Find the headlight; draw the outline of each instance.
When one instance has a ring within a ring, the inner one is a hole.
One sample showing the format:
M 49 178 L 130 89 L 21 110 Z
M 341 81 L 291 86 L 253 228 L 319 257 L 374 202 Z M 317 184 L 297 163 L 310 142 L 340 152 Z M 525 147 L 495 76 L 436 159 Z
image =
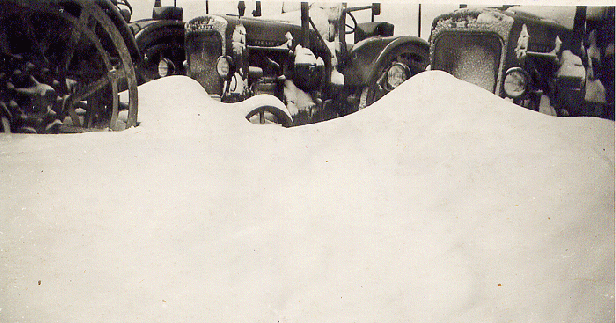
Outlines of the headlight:
M 227 75 L 228 77 L 230 71 L 230 67 L 229 58 L 225 56 L 222 56 L 218 58 L 217 63 L 217 73 L 223 78 L 227 78 Z
M 505 93 L 508 97 L 513 98 L 518 98 L 525 94 L 527 90 L 529 81 L 529 77 L 527 73 L 523 69 L 519 67 L 514 67 L 507 70 L 504 82 L 504 87 Z
M 386 74 L 386 78 L 385 87 L 388 91 L 390 91 L 396 88 L 400 85 L 405 81 L 410 78 L 410 71 L 408 67 L 403 64 L 399 63 L 395 63 L 391 66 L 390 66 Z
M 162 58 L 159 63 L 158 68 L 158 73 L 161 78 L 173 74 L 174 70 L 174 66 L 172 62 L 168 59 L 166 58 Z

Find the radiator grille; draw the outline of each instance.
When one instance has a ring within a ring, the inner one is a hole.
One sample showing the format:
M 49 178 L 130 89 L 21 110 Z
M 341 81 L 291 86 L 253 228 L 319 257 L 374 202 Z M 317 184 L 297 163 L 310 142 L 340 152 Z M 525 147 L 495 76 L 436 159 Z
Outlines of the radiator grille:
M 222 89 L 222 80 L 216 70 L 217 59 L 222 55 L 222 37 L 215 31 L 197 31 L 186 34 L 186 49 L 190 71 L 190 77 L 198 81 L 208 94 L 213 95 L 221 95 Z
M 473 33 L 463 32 L 457 33 L 450 32 L 441 35 L 435 42 L 434 53 L 432 65 L 432 69 L 445 71 L 455 76 L 456 78 L 467 81 L 483 88 L 491 92 L 495 92 L 498 79 L 502 45 L 499 37 L 493 34 L 483 33 Z

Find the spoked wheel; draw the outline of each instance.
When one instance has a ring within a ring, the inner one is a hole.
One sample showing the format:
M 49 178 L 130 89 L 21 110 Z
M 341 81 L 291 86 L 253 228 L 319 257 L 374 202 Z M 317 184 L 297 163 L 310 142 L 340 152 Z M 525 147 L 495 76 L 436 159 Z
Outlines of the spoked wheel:
M 425 70 L 425 67 L 420 63 L 421 59 L 417 57 L 415 48 L 410 44 L 405 44 L 395 49 L 386 56 L 377 68 L 373 78 L 368 85 L 362 89 L 358 108 L 362 109 L 372 104 L 414 75 Z
M 98 129 L 120 130 L 137 125 L 137 82 L 131 56 L 124 40 L 108 14 L 118 14 L 108 1 L 68 0 L 2 0 L 0 4 L 0 60 L 1 64 L 0 79 L 0 114 L 9 122 L 3 122 L 3 130 L 17 132 L 53 133 L 58 132 L 76 132 Z M 117 120 L 121 109 L 129 110 L 125 122 Z M 128 90 L 128 101 L 121 102 L 117 93 Z

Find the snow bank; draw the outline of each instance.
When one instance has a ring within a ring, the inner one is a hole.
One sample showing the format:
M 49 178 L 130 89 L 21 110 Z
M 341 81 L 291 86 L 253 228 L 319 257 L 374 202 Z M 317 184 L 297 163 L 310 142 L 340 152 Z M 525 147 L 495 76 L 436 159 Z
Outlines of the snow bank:
M 433 71 L 417 75 L 375 104 L 355 114 L 319 124 L 288 128 L 271 125 L 250 125 L 244 118 L 246 105 L 212 102 L 196 82 L 184 77 L 169 77 L 140 87 L 139 127 L 124 132 L 52 136 L 0 135 L 1 190 L 0 199 L 0 321 L 124 322 L 338 322 L 342 321 L 437 322 L 601 322 L 614 320 L 614 122 L 595 118 L 556 118 L 523 109 L 444 73 Z

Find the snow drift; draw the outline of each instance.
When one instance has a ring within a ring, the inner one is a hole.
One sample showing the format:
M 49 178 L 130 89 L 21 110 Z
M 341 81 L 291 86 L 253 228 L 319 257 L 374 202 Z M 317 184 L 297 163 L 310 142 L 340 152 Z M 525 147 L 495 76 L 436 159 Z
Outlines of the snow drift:
M 0 322 L 198 322 L 614 322 L 614 122 L 595 118 L 555 118 L 524 109 L 437 70 L 419 74 L 370 107 L 352 115 L 318 124 L 291 128 L 250 124 L 243 118 L 251 103 L 225 104 L 210 100 L 196 82 L 184 77 L 169 77 L 140 86 L 139 127 L 118 133 L 91 133 L 71 135 L 0 135 L 0 266 Z

